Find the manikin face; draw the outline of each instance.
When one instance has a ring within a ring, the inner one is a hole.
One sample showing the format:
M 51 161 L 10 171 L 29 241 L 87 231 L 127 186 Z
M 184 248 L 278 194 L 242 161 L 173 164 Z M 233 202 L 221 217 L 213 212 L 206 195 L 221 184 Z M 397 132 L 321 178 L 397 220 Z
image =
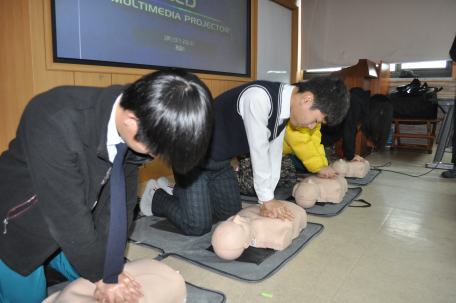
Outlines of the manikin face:
M 320 191 L 318 185 L 311 180 L 306 180 L 308 181 L 303 181 L 296 185 L 293 191 L 293 195 L 297 204 L 304 208 L 309 208 L 315 205 L 315 202 L 319 201 L 321 197 L 320 196 Z
M 331 166 L 337 174 L 343 177 L 347 176 L 348 170 L 347 162 L 341 159 L 337 161 L 336 161 L 331 164 Z
M 318 123 L 325 123 L 326 114 L 324 114 L 318 109 L 311 110 L 314 100 L 314 95 L 309 92 L 305 92 L 297 95 L 295 99 L 291 108 L 290 119 L 291 124 L 296 127 L 314 129 Z
M 212 237 L 212 245 L 216 254 L 221 258 L 227 260 L 233 260 L 239 257 L 242 253 L 250 244 L 254 236 L 254 230 L 250 222 L 250 219 L 246 217 L 240 217 L 239 214 L 231 217 L 217 226 Z
M 331 164 L 331 167 L 340 175 L 344 177 L 349 177 L 364 178 L 366 175 L 370 170 L 370 165 L 368 161 L 363 162 L 359 161 L 347 162 L 341 159 L 340 160 L 335 162 Z
M 362 162 L 358 161 L 354 161 L 354 162 L 347 163 L 348 169 L 347 177 L 348 176 L 349 177 L 364 178 L 366 175 L 370 170 L 370 165 L 368 161 Z

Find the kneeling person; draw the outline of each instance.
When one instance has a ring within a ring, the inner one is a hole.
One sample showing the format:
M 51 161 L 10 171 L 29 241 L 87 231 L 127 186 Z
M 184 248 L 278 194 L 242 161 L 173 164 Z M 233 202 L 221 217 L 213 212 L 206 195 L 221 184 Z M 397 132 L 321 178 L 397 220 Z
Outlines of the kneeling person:
M 166 217 L 175 225 L 189 235 L 203 235 L 211 230 L 213 215 L 220 220 L 226 220 L 241 210 L 241 205 L 239 185 L 233 168 L 230 163 L 232 158 L 250 153 L 254 179 L 254 187 L 262 210 L 268 210 L 274 218 L 293 220 L 293 213 L 281 202 L 274 199 L 274 191 L 280 176 L 281 162 L 285 127 L 289 119 L 294 126 L 315 128 L 318 123 L 338 124 L 344 117 L 349 105 L 349 93 L 343 81 L 335 77 L 328 76 L 313 78 L 306 82 L 293 85 L 264 81 L 255 81 L 230 90 L 215 98 L 215 116 L 213 134 L 208 156 L 187 174 L 174 173 L 176 185 L 172 196 L 164 190 L 152 185 L 152 192 L 149 191 L 149 199 L 140 201 L 147 214 Z

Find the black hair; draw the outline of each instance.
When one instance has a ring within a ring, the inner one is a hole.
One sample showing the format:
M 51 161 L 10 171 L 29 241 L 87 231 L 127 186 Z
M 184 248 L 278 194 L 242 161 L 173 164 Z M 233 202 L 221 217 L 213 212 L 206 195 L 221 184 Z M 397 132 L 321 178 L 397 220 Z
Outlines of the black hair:
M 303 93 L 307 91 L 311 92 L 314 96 L 314 101 L 311 110 L 319 109 L 324 114 L 326 114 L 326 122 L 329 126 L 340 124 L 346 116 L 350 103 L 350 94 L 345 84 L 343 79 L 333 76 L 318 76 L 312 78 L 305 82 L 300 82 L 295 84 L 299 89 L 298 93 Z
M 206 153 L 212 132 L 214 112 L 213 98 L 207 86 L 196 76 L 181 69 L 172 68 L 152 73 L 141 78 L 128 87 L 124 92 L 120 103 L 121 107 L 132 111 L 138 119 L 138 129 L 135 139 L 146 146 L 150 153 L 161 156 L 165 163 L 172 166 L 174 170 L 180 173 L 187 173 Z
M 393 107 L 391 99 L 387 96 L 382 94 L 376 94 L 371 96 L 369 100 L 368 105 L 366 112 L 362 118 L 361 125 L 361 129 L 368 139 L 373 143 L 376 148 L 380 149 L 385 146 L 390 135 L 391 126 L 393 115 Z

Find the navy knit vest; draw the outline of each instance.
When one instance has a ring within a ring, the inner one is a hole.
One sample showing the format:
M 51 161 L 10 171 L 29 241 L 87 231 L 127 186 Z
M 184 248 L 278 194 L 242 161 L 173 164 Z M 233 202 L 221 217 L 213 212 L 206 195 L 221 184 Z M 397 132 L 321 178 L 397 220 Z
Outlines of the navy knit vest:
M 220 95 L 214 99 L 215 109 L 215 118 L 209 157 L 215 160 L 220 161 L 249 153 L 249 146 L 243 120 L 240 114 L 239 103 L 241 97 L 246 90 L 250 88 L 262 88 L 270 98 L 265 102 L 270 102 L 271 108 L 269 113 L 267 126 L 271 133 L 269 138 L 269 142 L 275 139 L 282 131 L 285 127 L 289 119 L 284 119 L 280 125 L 279 123 L 282 105 L 282 94 L 284 87 L 284 83 L 264 81 L 254 81 L 230 90 Z

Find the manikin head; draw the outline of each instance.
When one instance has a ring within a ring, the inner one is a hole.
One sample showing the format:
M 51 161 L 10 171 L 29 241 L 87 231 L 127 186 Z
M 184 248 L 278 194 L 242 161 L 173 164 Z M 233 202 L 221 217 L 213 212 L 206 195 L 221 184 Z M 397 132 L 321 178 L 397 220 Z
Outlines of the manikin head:
M 294 186 L 292 194 L 295 199 L 296 203 L 300 206 L 304 208 L 309 208 L 315 205 L 316 202 L 320 201 L 321 197 L 320 189 L 318 185 L 310 179 L 304 180 Z
M 364 178 L 370 170 L 370 165 L 368 161 L 367 160 L 364 162 L 356 161 L 348 163 L 348 174 L 347 176 L 351 177 L 360 178 Z
M 250 244 L 255 236 L 255 232 L 249 218 L 235 215 L 220 223 L 215 230 L 212 237 L 212 244 L 215 254 L 224 260 L 232 260 L 237 259 Z
M 340 177 L 344 177 L 347 176 L 348 172 L 348 167 L 347 162 L 342 159 L 338 159 L 340 160 L 334 162 L 330 165 L 333 169 Z
M 347 162 L 341 159 L 340 160 L 335 162 L 331 164 L 331 166 L 339 175 L 343 177 L 347 177 L 364 178 L 370 170 L 370 165 L 368 161 L 363 162 L 359 161 Z

